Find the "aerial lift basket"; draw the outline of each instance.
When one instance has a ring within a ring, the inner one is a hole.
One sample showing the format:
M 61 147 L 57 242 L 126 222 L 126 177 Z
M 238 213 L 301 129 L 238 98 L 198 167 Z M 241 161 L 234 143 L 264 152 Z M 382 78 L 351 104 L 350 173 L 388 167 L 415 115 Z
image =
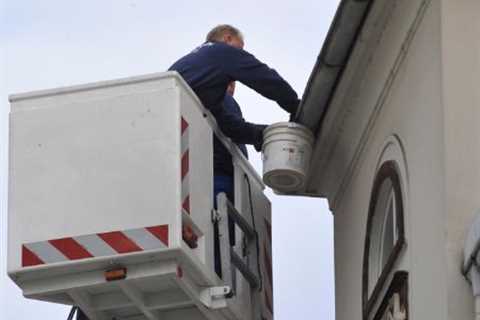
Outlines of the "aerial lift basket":
M 178 74 L 170 72 L 11 96 L 9 174 L 8 251 L 8 273 L 26 297 L 50 302 L 79 306 L 91 320 L 198 319 L 273 319 L 271 259 L 270 203 L 263 193 L 263 183 L 235 146 L 219 132 L 213 118 Z M 216 133 L 233 155 L 235 170 L 235 206 L 220 194 L 216 211 L 213 207 L 212 133 Z M 214 222 L 219 223 L 222 263 L 222 279 L 214 272 Z M 237 225 L 235 246 L 230 247 L 225 221 L 229 216 Z M 186 230 L 196 236 L 194 241 L 184 241 Z

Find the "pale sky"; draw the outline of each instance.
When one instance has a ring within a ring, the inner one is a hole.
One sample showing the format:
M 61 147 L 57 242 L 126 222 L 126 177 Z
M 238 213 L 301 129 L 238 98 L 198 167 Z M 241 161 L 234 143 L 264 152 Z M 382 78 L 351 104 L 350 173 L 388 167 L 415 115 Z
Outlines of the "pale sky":
M 230 23 L 240 28 L 245 35 L 246 49 L 278 71 L 301 96 L 338 4 L 338 0 L 309 1 L 305 0 L 287 1 L 214 1 L 92 0 L 72 1 L 64 0 L 0 0 L 0 320 L 42 319 L 57 320 L 66 319 L 69 307 L 28 300 L 22 297 L 21 292 L 6 275 L 6 256 L 8 117 L 9 107 L 7 98 L 9 94 L 164 71 L 177 59 L 201 43 L 210 28 L 220 23 Z M 273 208 L 273 224 L 275 316 L 276 320 L 307 319 L 334 320 L 333 253 L 333 221 L 325 200 L 300 197 L 280 197 L 267 190 Z M 235 95 L 248 121 L 267 124 L 286 120 L 287 116 L 278 106 L 239 84 Z M 257 170 L 261 173 L 261 157 L 250 148 L 251 160 Z

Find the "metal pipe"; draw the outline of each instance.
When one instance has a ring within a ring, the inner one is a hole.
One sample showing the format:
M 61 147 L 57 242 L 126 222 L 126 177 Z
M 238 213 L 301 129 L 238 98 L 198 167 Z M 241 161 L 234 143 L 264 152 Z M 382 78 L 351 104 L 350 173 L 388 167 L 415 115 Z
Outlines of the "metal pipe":
M 230 250 L 231 260 L 232 264 L 237 268 L 249 283 L 252 289 L 256 289 L 260 286 L 260 282 L 258 278 L 249 268 L 232 248 Z
M 254 239 L 256 235 L 254 230 L 241 214 L 235 208 L 230 201 L 227 201 L 227 209 L 228 215 L 243 232 L 247 237 L 250 241 L 250 239 Z

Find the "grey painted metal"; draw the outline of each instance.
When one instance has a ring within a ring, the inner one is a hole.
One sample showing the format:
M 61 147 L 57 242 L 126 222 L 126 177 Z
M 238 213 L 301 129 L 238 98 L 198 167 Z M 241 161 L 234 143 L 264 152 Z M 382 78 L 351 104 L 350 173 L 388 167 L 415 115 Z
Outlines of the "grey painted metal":
M 219 286 L 217 287 L 211 287 L 201 290 L 199 297 L 203 304 L 207 307 L 213 309 L 219 309 L 227 307 L 226 299 L 231 293 L 231 286 Z
M 160 316 L 157 312 L 150 309 L 146 306 L 145 299 L 145 295 L 136 288 L 130 284 L 126 281 L 119 281 L 119 286 L 124 294 L 131 300 L 134 304 L 143 314 L 148 320 L 159 320 Z
M 249 283 L 252 289 L 258 289 L 260 286 L 260 282 L 257 276 L 249 267 L 239 255 L 231 248 L 230 250 L 231 262 L 242 274 L 247 280 Z
M 85 293 L 80 290 L 69 290 L 68 295 L 74 300 L 76 305 L 80 307 L 85 314 L 92 320 L 110 320 L 104 312 L 102 311 L 95 310 L 92 305 L 92 301 L 90 297 Z
M 222 275 L 231 286 L 232 284 L 232 277 L 227 270 L 230 270 L 230 264 L 234 266 L 243 275 L 250 285 L 252 289 L 256 289 L 260 287 L 260 282 L 258 276 L 249 266 L 248 260 L 252 261 L 256 253 L 251 247 L 256 238 L 256 233 L 250 225 L 233 206 L 224 193 L 218 195 L 217 200 L 219 204 L 219 224 L 221 233 L 220 242 L 221 240 L 222 262 Z M 228 217 L 230 217 L 239 228 L 243 231 L 246 238 L 248 259 L 242 259 L 230 245 L 228 226 Z
M 225 193 L 221 193 L 217 195 L 217 217 L 218 215 L 217 221 L 219 230 L 220 248 L 221 267 L 222 273 L 222 279 L 224 283 L 232 288 L 232 293 L 234 296 L 236 291 L 235 276 L 235 271 L 236 270 L 232 269 L 231 262 L 230 239 L 229 238 L 228 215 L 229 209 L 230 204 L 227 198 Z
M 228 216 L 229 217 L 233 220 L 238 227 L 244 232 L 245 236 L 250 240 L 255 238 L 255 232 L 252 227 L 246 219 L 242 216 L 228 199 L 227 199 L 226 203 Z

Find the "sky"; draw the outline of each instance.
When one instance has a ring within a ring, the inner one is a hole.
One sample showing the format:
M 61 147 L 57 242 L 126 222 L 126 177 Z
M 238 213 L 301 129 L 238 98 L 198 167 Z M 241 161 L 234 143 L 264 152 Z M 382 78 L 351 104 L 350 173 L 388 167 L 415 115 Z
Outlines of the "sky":
M 72 1 L 58 0 L 0 0 L 0 320 L 42 319 L 57 320 L 67 319 L 68 307 L 29 300 L 22 297 L 21 292 L 6 275 L 6 246 L 8 151 L 8 94 L 58 87 L 164 71 L 177 59 L 201 44 L 208 30 L 219 23 L 230 23 L 241 29 L 245 36 L 246 50 L 278 71 L 301 96 L 338 4 L 338 0 L 256 1 L 246 0 L 236 3 L 232 1 L 213 1 L 93 0 Z M 300 319 L 334 320 L 333 241 L 333 220 L 325 200 L 301 197 L 280 197 L 267 190 L 267 194 L 272 202 L 275 320 Z M 275 104 L 242 85 L 237 85 L 236 97 L 247 121 L 268 124 L 287 120 L 288 116 Z M 261 173 L 261 157 L 250 148 L 251 161 L 256 169 Z

